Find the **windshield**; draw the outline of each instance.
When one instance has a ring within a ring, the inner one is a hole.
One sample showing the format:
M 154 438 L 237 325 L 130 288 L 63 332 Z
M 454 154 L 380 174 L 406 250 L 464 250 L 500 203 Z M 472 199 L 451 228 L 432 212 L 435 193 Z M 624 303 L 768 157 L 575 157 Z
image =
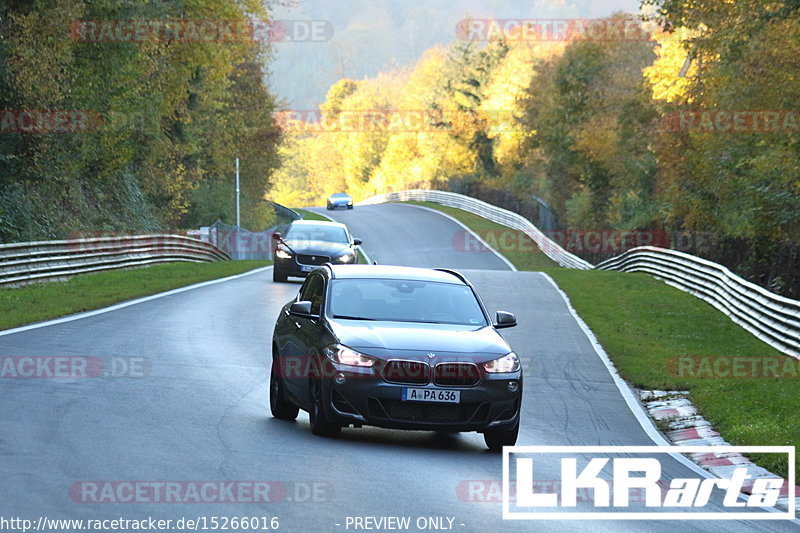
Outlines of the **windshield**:
M 331 196 L 334 198 L 345 198 L 349 197 L 347 194 L 343 193 L 336 193 Z
M 291 225 L 284 239 L 298 241 L 320 241 L 338 243 L 349 243 L 346 231 L 340 226 Z
M 334 318 L 406 322 L 453 324 L 476 326 L 487 326 L 486 319 L 475 296 L 468 286 L 435 282 L 400 280 L 386 280 L 344 279 L 331 281 L 331 313 Z

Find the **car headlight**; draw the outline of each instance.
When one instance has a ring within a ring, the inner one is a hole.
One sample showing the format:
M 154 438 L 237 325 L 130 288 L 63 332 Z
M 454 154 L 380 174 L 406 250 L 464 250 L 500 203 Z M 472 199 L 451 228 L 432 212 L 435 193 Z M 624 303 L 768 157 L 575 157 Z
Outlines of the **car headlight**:
M 340 263 L 350 263 L 354 261 L 355 257 L 353 254 L 349 253 L 338 257 L 333 261 Z
M 275 252 L 276 257 L 280 258 L 281 259 L 290 259 L 292 258 L 292 254 L 286 250 L 282 248 L 277 248 Z
M 491 373 L 507 373 L 519 371 L 521 367 L 519 359 L 515 353 L 513 352 L 497 359 L 484 363 L 483 366 L 486 372 Z
M 368 367 L 372 367 L 375 361 L 374 359 L 342 345 L 336 344 L 326 347 L 324 350 L 325 355 L 333 362 L 351 366 Z

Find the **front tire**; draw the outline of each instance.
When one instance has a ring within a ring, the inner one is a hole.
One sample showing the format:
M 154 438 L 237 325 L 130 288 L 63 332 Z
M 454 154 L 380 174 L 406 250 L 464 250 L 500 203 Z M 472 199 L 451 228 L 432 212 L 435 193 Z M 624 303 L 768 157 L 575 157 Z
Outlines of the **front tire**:
M 274 418 L 291 421 L 296 419 L 300 409 L 286 398 L 285 386 L 279 372 L 276 370 L 279 365 L 277 359 L 273 357 L 273 361 L 270 374 L 270 398 L 269 396 L 271 414 Z
M 323 404 L 322 385 L 322 381 L 321 377 L 313 377 L 311 382 L 312 398 L 312 406 L 309 415 L 311 430 L 314 435 L 326 437 L 334 437 L 339 434 L 341 430 L 341 426 L 328 420 L 326 416 Z
M 276 267 L 273 267 L 273 282 L 279 282 L 283 283 L 287 282 L 288 276 L 284 272 L 280 270 Z
M 354 208 L 352 207 L 354 206 L 350 205 L 346 208 L 351 210 Z
M 484 438 L 486 446 L 493 452 L 501 452 L 504 446 L 513 446 L 517 441 L 519 430 L 519 420 L 513 427 L 508 429 L 504 428 L 491 429 L 484 432 Z

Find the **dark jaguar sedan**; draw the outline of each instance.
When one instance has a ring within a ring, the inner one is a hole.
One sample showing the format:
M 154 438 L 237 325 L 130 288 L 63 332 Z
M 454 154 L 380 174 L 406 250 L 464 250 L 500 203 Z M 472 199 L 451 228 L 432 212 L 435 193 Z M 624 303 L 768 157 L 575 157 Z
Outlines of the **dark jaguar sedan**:
M 278 232 L 273 233 L 273 280 L 277 282 L 286 282 L 288 276 L 305 277 L 312 270 L 325 263 L 351 264 L 357 261 L 357 247 L 363 241 L 351 237 L 347 228 L 344 224 L 332 222 L 299 220 L 291 223 L 285 235 Z
M 519 426 L 523 377 L 519 359 L 496 330 L 517 325 L 513 314 L 499 311 L 493 323 L 474 289 L 460 273 L 448 270 L 366 265 L 326 265 L 311 272 L 295 299 L 282 308 L 274 330 L 270 384 L 270 407 L 274 417 L 289 420 L 296 419 L 299 409 L 308 410 L 313 434 L 335 436 L 343 426 L 373 425 L 388 428 L 453 432 L 482 431 L 488 448 L 496 450 L 516 442 Z

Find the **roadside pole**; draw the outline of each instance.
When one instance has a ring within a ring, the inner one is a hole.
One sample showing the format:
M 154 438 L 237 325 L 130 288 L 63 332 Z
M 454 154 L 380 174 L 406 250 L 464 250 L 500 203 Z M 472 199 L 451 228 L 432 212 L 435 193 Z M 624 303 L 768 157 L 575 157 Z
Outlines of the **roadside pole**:
M 240 226 L 240 196 L 239 163 L 239 159 L 237 156 L 236 161 L 236 222 L 237 230 Z

